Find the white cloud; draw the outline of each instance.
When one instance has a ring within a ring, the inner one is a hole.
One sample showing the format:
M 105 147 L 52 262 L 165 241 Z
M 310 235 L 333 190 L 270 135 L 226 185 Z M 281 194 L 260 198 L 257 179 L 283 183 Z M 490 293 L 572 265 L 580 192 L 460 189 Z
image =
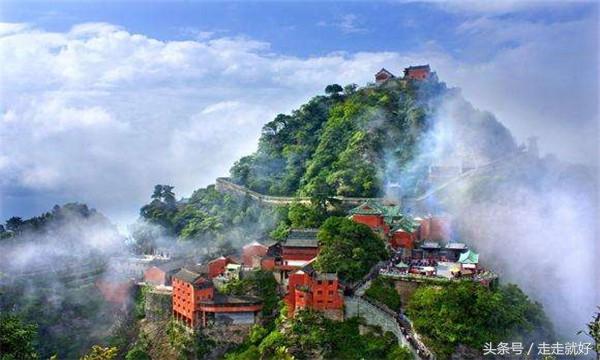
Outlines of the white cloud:
M 329 26 L 337 29 L 345 34 L 351 34 L 364 33 L 368 32 L 368 29 L 362 25 L 363 22 L 360 17 L 354 14 L 344 14 L 334 18 L 334 19 L 330 21 L 326 21 L 322 20 L 317 23 L 318 26 L 326 27 Z
M 85 201 L 115 217 L 125 213 L 131 216 L 146 200 L 155 183 L 175 184 L 178 194 L 189 195 L 195 188 L 212 182 L 216 176 L 225 175 L 234 160 L 254 150 L 262 125 L 280 112 L 288 112 L 333 82 L 367 82 L 376 70 L 391 61 L 398 62 L 400 56 L 390 53 L 333 54 L 329 56 L 301 58 L 278 55 L 271 52 L 270 44 L 243 37 L 212 38 L 207 40 L 161 41 L 108 24 L 79 24 L 65 33 L 49 32 L 26 26 L 3 25 L 3 29 L 13 29 L 0 38 L 1 85 L 0 114 L 0 155 L 4 177 L 0 181 L 3 201 L 2 218 L 14 215 L 14 204 L 24 206 L 16 194 L 37 194 L 30 213 L 17 215 L 33 215 L 53 205 L 43 201 Z M 47 194 L 53 194 L 51 200 L 44 200 Z
M 111 215 L 135 214 L 156 183 L 175 184 L 178 194 L 184 195 L 226 173 L 233 161 L 254 149 L 262 126 L 279 112 L 288 112 L 322 90 L 329 83 L 365 83 L 372 80 L 372 74 L 384 66 L 397 74 L 408 64 L 430 63 L 444 81 L 462 87 L 467 98 L 479 108 L 493 111 L 521 140 L 531 135 L 541 135 L 542 150 L 555 150 L 572 158 L 586 160 L 585 152 L 578 153 L 570 143 L 593 149 L 595 144 L 589 128 L 594 126 L 596 83 L 588 78 L 597 75 L 589 42 L 598 38 L 590 32 L 590 20 L 553 24 L 511 22 L 483 17 L 469 20 L 457 30 L 456 36 L 466 37 L 475 47 L 466 50 L 474 52 L 488 44 L 515 43 L 482 60 L 466 62 L 458 59 L 437 46 L 415 53 L 376 52 L 338 53 L 309 57 L 284 56 L 273 52 L 268 43 L 244 37 L 226 37 L 179 41 L 162 41 L 109 24 L 80 24 L 65 32 L 49 32 L 24 24 L 3 24 L 4 35 L 0 36 L 0 158 L 2 162 L 2 217 L 9 217 L 27 205 L 15 194 L 36 193 L 27 215 L 36 214 L 50 207 L 53 201 L 79 200 L 88 202 Z M 561 149 L 550 149 L 558 137 L 570 141 Z M 579 54 L 588 54 L 582 61 Z M 51 200 L 43 200 L 51 193 Z

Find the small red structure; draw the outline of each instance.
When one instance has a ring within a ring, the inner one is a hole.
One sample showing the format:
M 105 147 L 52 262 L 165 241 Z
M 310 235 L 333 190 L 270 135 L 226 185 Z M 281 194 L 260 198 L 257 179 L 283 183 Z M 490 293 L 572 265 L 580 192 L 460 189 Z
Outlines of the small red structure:
M 205 327 L 210 323 L 237 324 L 251 324 L 255 322 L 257 314 L 262 308 L 262 302 L 259 298 L 248 296 L 228 296 L 217 293 L 208 273 L 198 273 L 184 268 L 173 276 L 173 282 L 172 309 L 174 318 L 182 322 L 190 328 Z
M 398 228 L 393 230 L 390 236 L 389 241 L 390 246 L 396 250 L 400 248 L 412 249 L 414 248 L 414 244 L 417 238 L 417 232 L 409 232 L 402 228 Z
M 390 79 L 395 78 L 395 76 L 390 72 L 384 68 L 383 67 L 380 71 L 375 74 L 375 80 L 377 84 L 380 84 Z
M 404 69 L 404 77 L 405 79 L 416 80 L 424 80 L 428 78 L 431 72 L 430 67 L 429 65 L 421 65 L 417 66 L 411 66 L 409 67 Z
M 172 261 L 152 266 L 144 271 L 144 281 L 148 284 L 159 286 L 159 285 L 166 286 L 170 286 L 172 276 L 184 265 L 180 262 Z
M 260 268 L 263 270 L 270 271 L 274 271 L 276 266 L 276 262 L 274 257 L 264 257 L 263 259 L 262 257 L 260 264 Z
M 263 258 L 267 253 L 268 247 L 255 241 L 251 243 L 244 246 L 242 250 L 242 262 L 244 266 L 251 267 L 256 267 L 256 258 Z
M 288 316 L 294 316 L 297 310 L 306 309 L 310 309 L 324 312 L 327 316 L 338 319 L 343 318 L 343 308 L 344 302 L 341 288 L 336 274 L 322 274 L 314 270 L 311 263 L 300 270 L 298 270 L 289 276 L 288 287 L 287 293 L 284 299 L 288 308 Z
M 222 256 L 218 258 L 213 260 L 208 263 L 208 272 L 211 279 L 218 276 L 222 275 L 225 271 L 226 266 L 229 264 L 237 264 L 237 262 L 229 257 Z
M 302 267 L 308 264 L 308 262 L 316 257 L 319 251 L 317 236 L 318 229 L 294 229 L 290 231 L 285 242 L 281 244 L 281 258 L 282 262 L 281 267 L 282 270 L 294 270 Z
M 365 202 L 359 206 L 355 208 L 350 210 L 350 219 L 358 223 L 364 224 L 370 227 L 373 231 L 381 233 L 386 233 L 389 229 L 385 221 L 385 212 L 383 208 L 378 204 L 370 200 Z

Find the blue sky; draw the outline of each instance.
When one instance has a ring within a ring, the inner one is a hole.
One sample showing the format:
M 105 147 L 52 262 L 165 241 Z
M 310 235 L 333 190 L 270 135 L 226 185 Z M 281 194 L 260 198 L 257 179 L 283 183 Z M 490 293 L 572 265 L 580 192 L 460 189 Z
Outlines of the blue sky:
M 2 7 L 3 21 L 14 22 L 32 22 L 49 31 L 66 31 L 73 25 L 84 22 L 106 22 L 122 26 L 134 33 L 141 33 L 160 40 L 180 40 L 213 34 L 217 36 L 247 36 L 256 40 L 268 42 L 274 52 L 296 56 L 322 55 L 335 51 L 414 51 L 429 46 L 438 46 L 448 53 L 467 59 L 472 57 L 480 58 L 482 53 L 490 55 L 500 50 L 495 46 L 485 49 L 469 49 L 473 40 L 468 36 L 458 35 L 457 30 L 463 22 L 482 16 L 480 12 L 465 11 L 459 6 L 452 11 L 452 6 L 433 3 L 377 2 L 238 2 L 165 1 L 96 2 L 90 1 L 40 2 L 6 1 Z M 489 16 L 504 20 L 518 20 L 545 23 L 573 21 L 589 15 L 595 6 L 590 3 L 574 3 L 567 6 L 554 4 L 547 7 L 524 7 L 518 12 L 509 11 L 509 7 L 493 11 Z M 508 41 L 501 46 L 515 46 Z
M 596 3 L 518 2 L 328 2 L 139 2 L 92 1 L 44 2 L 4 1 L 0 6 L 0 218 L 35 215 L 65 201 L 82 201 L 100 209 L 122 225 L 134 220 L 155 183 L 175 184 L 178 195 L 184 196 L 226 174 L 234 160 L 253 151 L 262 125 L 280 112 L 289 112 L 333 82 L 366 84 L 381 66 L 399 74 L 405 66 L 429 62 L 442 80 L 461 88 L 466 99 L 479 109 L 490 111 L 511 130 L 519 143 L 531 136 L 539 136 L 542 153 L 553 153 L 569 161 L 596 165 L 598 157 L 598 11 Z

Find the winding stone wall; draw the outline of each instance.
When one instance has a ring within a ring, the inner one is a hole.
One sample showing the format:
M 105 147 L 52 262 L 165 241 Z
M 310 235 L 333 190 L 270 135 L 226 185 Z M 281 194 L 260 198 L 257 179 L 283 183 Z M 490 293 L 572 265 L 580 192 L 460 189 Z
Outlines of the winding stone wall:
M 407 346 L 410 348 L 410 345 L 402 333 L 398 323 L 390 316 L 370 303 L 359 297 L 347 296 L 345 299 L 345 317 L 346 319 L 357 316 L 364 318 L 369 325 L 380 326 L 384 332 L 389 331 L 393 333 L 398 339 L 399 344 Z
M 246 197 L 247 196 L 262 204 L 271 205 L 285 205 L 297 201 L 301 203 L 310 203 L 310 197 L 295 197 L 275 196 L 265 195 L 246 188 L 246 187 L 231 182 L 229 178 L 220 177 L 216 179 L 216 188 L 219 192 L 228 193 L 242 197 Z M 380 201 L 384 199 L 382 198 L 345 197 L 341 196 L 332 197 L 346 205 L 352 205 L 357 206 L 368 200 L 375 200 Z

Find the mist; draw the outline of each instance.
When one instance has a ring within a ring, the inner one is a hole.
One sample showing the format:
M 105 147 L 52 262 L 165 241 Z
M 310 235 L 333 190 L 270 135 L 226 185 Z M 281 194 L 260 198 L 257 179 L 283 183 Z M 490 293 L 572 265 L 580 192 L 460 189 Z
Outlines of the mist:
M 566 163 L 551 155 L 540 158 L 534 145 L 528 149 L 525 145 L 517 146 L 510 132 L 492 114 L 480 111 L 464 100 L 458 91 L 449 91 L 433 104 L 432 126 L 421 142 L 419 154 L 415 159 L 413 166 L 428 164 L 440 166 L 467 166 L 476 168 L 460 180 L 446 184 L 421 202 L 421 211 L 434 213 L 445 212 L 452 216 L 455 239 L 466 243 L 480 253 L 483 265 L 498 273 L 502 283 L 517 283 L 532 299 L 542 303 L 547 314 L 551 319 L 558 335 L 566 339 L 575 339 L 577 332 L 584 329 L 598 303 L 600 286 L 595 258 L 598 254 L 598 183 L 597 168 Z
M 81 204 L 68 204 L 61 207 L 56 206 L 52 211 L 28 221 L 15 231 L 15 235 L 0 241 L 0 308 L 4 311 L 21 314 L 25 321 L 38 324 L 40 354 L 44 359 L 58 353 L 59 358 L 77 358 L 92 345 L 104 342 L 128 318 L 127 307 L 133 301 L 128 296 L 121 305 L 110 301 L 110 288 L 101 289 L 101 284 L 119 281 L 127 285 L 127 278 L 114 266 L 113 258 L 130 254 L 125 239 L 103 215 Z

